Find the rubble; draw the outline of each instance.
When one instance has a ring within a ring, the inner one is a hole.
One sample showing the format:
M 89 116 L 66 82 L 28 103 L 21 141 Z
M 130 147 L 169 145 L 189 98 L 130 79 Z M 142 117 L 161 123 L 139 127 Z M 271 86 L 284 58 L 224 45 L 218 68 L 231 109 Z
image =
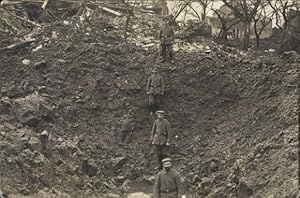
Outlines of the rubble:
M 84 173 L 91 177 L 92 177 L 97 175 L 98 168 L 95 162 L 91 159 L 87 160 L 86 159 L 82 161 L 82 163 L 81 168 Z
M 24 59 L 23 61 L 22 59 L 22 63 L 25 65 L 30 65 L 31 63 L 32 62 L 28 59 Z
M 45 98 L 41 96 L 36 92 L 34 93 L 29 95 L 23 98 L 17 98 L 14 102 L 14 113 L 15 111 L 17 117 L 20 121 L 22 124 L 27 125 L 32 127 L 36 127 L 42 120 L 42 119 L 46 117 L 51 116 L 52 109 L 49 104 L 47 104 L 46 98 Z
M 35 137 L 31 137 L 28 142 L 28 147 L 32 150 L 30 151 L 34 151 L 41 152 L 42 150 L 42 144 L 39 138 Z
M 122 168 L 126 162 L 127 161 L 126 157 L 115 157 L 117 158 L 112 158 L 111 160 L 112 166 L 111 166 L 113 171 L 116 171 Z
M 0 138 L 1 154 L 0 167 L 3 171 L 8 162 L 11 168 L 1 176 L 9 192 L 18 193 L 32 197 L 39 191 L 50 196 L 58 196 L 60 192 L 65 192 L 70 197 L 104 197 L 108 194 L 114 192 L 114 196 L 119 196 L 119 192 L 127 193 L 132 184 L 129 180 L 145 181 L 151 187 L 156 173 L 153 169 L 155 160 L 148 154 L 150 149 L 148 138 L 152 120 L 147 112 L 147 97 L 144 91 L 146 80 L 153 66 L 158 66 L 166 81 L 166 91 L 164 101 L 164 107 L 171 121 L 174 134 L 171 155 L 174 160 L 174 168 L 180 171 L 184 178 L 190 191 L 204 197 L 233 196 L 241 179 L 240 175 L 233 171 L 236 160 L 241 159 L 238 165 L 243 175 L 242 180 L 247 187 L 240 185 L 240 191 L 247 196 L 267 197 L 272 193 L 282 197 L 296 192 L 297 185 L 294 181 L 297 175 L 293 173 L 297 168 L 295 150 L 284 148 L 297 146 L 297 114 L 294 110 L 297 105 L 295 85 L 297 78 L 296 60 L 291 52 L 280 57 L 275 53 L 257 55 L 251 52 L 242 52 L 237 49 L 212 42 L 201 35 L 197 35 L 187 42 L 192 32 L 193 26 L 180 36 L 180 28 L 176 30 L 177 37 L 174 44 L 175 64 L 158 63 L 158 42 L 156 32 L 160 25 L 160 18 L 156 16 L 131 15 L 127 36 L 127 42 L 124 41 L 124 26 L 126 17 L 116 17 L 98 10 L 90 5 L 88 13 L 59 20 L 37 27 L 29 25 L 32 31 L 17 36 L 9 33 L 15 31 L 8 27 L 0 25 L 1 36 L 1 49 L 12 45 L 16 47 L 3 49 L 0 54 L 1 64 L 1 100 L 0 107 L 1 115 Z M 13 45 L 29 39 L 34 40 L 23 45 Z M 57 10 L 58 16 L 62 16 L 64 10 Z M 264 183 L 267 174 L 269 183 Z M 113 141 L 116 135 L 119 141 Z
M 46 60 L 44 60 L 34 63 L 34 68 L 37 69 L 43 69 L 47 68 L 48 65 L 47 64 Z

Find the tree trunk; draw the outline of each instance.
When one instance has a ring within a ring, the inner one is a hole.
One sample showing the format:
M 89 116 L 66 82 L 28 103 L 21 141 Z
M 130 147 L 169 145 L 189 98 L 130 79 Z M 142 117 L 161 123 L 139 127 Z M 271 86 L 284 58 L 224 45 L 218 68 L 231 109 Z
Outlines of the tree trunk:
M 249 20 L 245 20 L 247 21 L 243 21 L 242 24 L 242 36 L 240 41 L 241 43 L 241 47 L 243 50 L 247 50 L 249 46 L 250 34 L 250 24 Z
M 206 12 L 207 6 L 206 5 L 202 5 L 203 13 L 202 12 L 201 17 L 202 21 L 205 21 L 206 17 Z
M 260 44 L 260 35 L 257 28 L 258 22 L 258 20 L 254 20 L 254 29 L 256 40 L 256 48 L 258 48 Z

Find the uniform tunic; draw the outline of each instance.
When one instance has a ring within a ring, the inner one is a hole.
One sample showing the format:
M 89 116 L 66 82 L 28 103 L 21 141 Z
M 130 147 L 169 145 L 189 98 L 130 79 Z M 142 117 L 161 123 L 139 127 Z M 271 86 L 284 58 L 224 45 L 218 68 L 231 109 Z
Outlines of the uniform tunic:
M 172 44 L 172 43 L 174 39 L 174 33 L 173 29 L 169 26 L 166 26 L 162 28 L 159 33 L 159 37 L 161 42 L 161 44 L 165 45 L 169 45 Z
M 151 132 L 151 139 L 153 140 L 153 144 L 158 145 L 164 145 L 168 142 L 170 141 L 170 124 L 168 120 L 164 118 L 162 119 L 156 119 L 153 124 Z
M 155 95 L 160 94 L 164 92 L 164 82 L 162 76 L 159 74 L 154 74 L 156 75 L 151 75 L 148 80 L 146 88 L 146 91 L 150 93 L 151 94 Z
M 160 171 L 156 177 L 154 185 L 154 189 L 153 194 L 154 194 L 154 198 L 181 198 L 181 197 L 183 193 L 183 183 L 180 174 L 176 171 L 172 169 L 168 172 L 164 170 Z

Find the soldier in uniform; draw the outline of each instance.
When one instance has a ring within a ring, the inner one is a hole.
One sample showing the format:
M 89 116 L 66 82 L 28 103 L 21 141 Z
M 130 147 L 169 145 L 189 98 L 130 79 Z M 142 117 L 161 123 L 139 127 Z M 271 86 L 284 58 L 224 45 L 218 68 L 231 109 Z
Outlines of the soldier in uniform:
M 173 52 L 172 45 L 175 38 L 173 29 L 170 27 L 171 20 L 170 20 L 166 18 L 164 24 L 164 25 L 160 31 L 159 30 L 160 48 L 160 52 L 161 60 L 162 62 L 169 61 L 173 63 Z
M 184 187 L 183 186 L 183 182 L 181 177 L 179 173 L 173 169 L 172 168 L 171 160 L 170 158 L 166 158 L 162 160 L 163 166 L 163 170 L 160 171 L 157 175 L 155 180 L 153 193 L 154 197 L 155 198 L 180 198 L 185 197 L 183 194 Z
M 170 122 L 166 119 L 164 117 L 164 111 L 159 110 L 159 111 L 156 112 L 157 118 L 154 122 L 152 127 L 151 134 L 151 142 L 153 146 L 153 151 L 157 156 L 157 160 L 159 165 L 158 169 L 161 169 L 162 167 L 162 158 L 163 160 L 166 156 L 167 158 L 167 146 L 171 145 L 170 144 L 170 136 L 171 138 L 170 131 Z
M 157 72 L 157 68 L 155 68 L 152 70 L 152 74 L 149 78 L 146 86 L 146 90 L 147 94 L 149 97 L 149 106 L 151 114 L 158 110 L 161 102 L 161 97 L 164 93 L 164 82 L 162 76 Z

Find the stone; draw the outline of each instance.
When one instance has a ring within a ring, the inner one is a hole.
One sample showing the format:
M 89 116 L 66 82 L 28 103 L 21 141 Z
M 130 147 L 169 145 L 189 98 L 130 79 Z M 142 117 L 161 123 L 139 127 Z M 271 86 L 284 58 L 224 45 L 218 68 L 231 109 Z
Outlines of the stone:
M 38 70 L 41 69 L 43 69 L 47 68 L 48 65 L 46 61 L 44 60 L 34 63 L 34 68 Z
M 0 104 L 0 114 L 9 114 L 13 106 L 9 100 L 9 99 L 5 97 L 6 98 L 1 99 Z
M 199 182 L 201 182 L 201 178 L 197 175 L 196 174 L 193 178 L 193 183 L 195 184 Z
M 108 189 L 115 189 L 116 187 L 113 183 L 109 182 L 103 182 L 103 185 Z
M 253 195 L 253 191 L 246 183 L 242 182 L 240 182 L 237 187 L 237 197 L 242 198 L 247 198 Z
M 39 45 L 31 51 L 35 52 L 43 48 L 43 45 L 41 44 Z
M 97 165 L 93 159 L 88 159 L 90 160 L 84 159 L 82 163 L 81 168 L 84 173 L 90 177 L 96 176 L 98 171 L 98 169 Z
M 1 190 L 0 191 L 0 198 L 9 198 L 8 194 L 7 194 Z
M 47 103 L 45 98 L 37 93 L 38 92 L 35 92 L 23 98 L 19 98 L 14 101 L 14 105 L 13 109 L 15 113 L 18 120 L 24 125 L 26 125 L 32 127 L 37 127 L 40 122 L 42 119 L 47 121 L 50 120 L 53 115 L 51 106 Z
M 32 151 L 36 151 L 41 152 L 42 148 L 42 144 L 39 138 L 35 137 L 31 137 L 28 142 L 28 146 Z
M 33 162 L 36 164 L 40 165 L 45 163 L 46 159 L 44 155 L 40 153 L 39 154 L 36 158 L 35 158 Z
M 28 59 L 24 59 L 23 61 L 22 59 L 22 63 L 25 65 L 30 65 L 31 63 L 32 62 Z
M 118 176 L 114 178 L 114 182 L 115 181 L 118 183 L 123 183 L 125 180 L 125 176 L 122 175 L 118 175 Z
M 111 159 L 112 167 L 113 171 L 116 171 L 122 168 L 126 162 L 127 161 L 126 157 L 115 157 L 117 158 L 113 158 Z

